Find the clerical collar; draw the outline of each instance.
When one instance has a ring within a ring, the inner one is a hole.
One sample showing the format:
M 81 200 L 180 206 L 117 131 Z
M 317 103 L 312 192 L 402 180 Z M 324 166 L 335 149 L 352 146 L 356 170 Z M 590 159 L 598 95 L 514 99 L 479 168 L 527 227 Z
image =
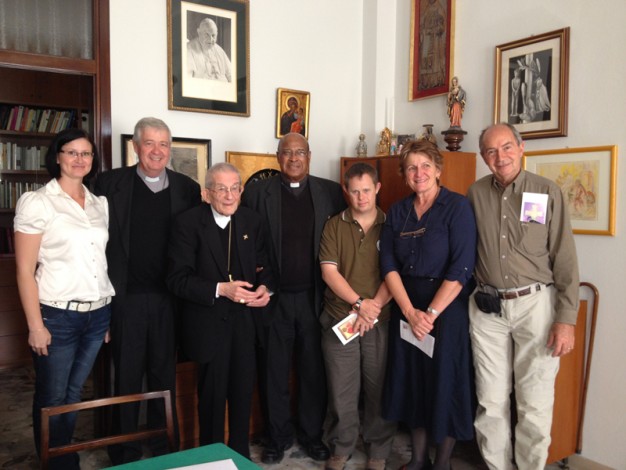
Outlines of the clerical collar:
M 291 182 L 285 178 L 281 176 L 281 181 L 284 186 L 294 194 L 299 194 L 307 186 L 308 182 L 308 175 L 305 175 L 304 179 L 298 182 Z
M 158 176 L 154 177 L 147 176 L 140 168 L 138 165 L 136 168 L 137 173 L 142 180 L 146 185 L 152 192 L 156 193 L 165 189 L 169 186 L 169 183 L 166 170 L 164 168 Z
M 213 215 L 215 221 L 218 226 L 223 229 L 228 225 L 231 219 L 231 216 L 226 216 L 219 213 L 211 206 L 211 208 Z

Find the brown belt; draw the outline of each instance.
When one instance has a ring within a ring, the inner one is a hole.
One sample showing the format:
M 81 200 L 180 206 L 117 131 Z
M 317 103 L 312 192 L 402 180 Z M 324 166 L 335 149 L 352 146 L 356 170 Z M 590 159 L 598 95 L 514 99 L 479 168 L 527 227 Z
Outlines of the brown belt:
M 499 298 L 505 300 L 509 300 L 528 295 L 537 292 L 541 291 L 542 287 L 547 287 L 546 285 L 539 283 L 515 290 L 498 291 Z

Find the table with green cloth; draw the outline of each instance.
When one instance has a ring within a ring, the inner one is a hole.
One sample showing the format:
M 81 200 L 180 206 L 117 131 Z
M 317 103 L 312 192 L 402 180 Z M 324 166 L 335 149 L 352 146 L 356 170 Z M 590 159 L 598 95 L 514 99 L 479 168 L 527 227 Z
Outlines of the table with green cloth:
M 253 462 L 242 456 L 222 443 L 217 443 L 151 458 L 108 468 L 119 470 L 163 470 L 186 466 L 229 459 L 232 459 L 238 470 L 257 470 L 261 468 Z

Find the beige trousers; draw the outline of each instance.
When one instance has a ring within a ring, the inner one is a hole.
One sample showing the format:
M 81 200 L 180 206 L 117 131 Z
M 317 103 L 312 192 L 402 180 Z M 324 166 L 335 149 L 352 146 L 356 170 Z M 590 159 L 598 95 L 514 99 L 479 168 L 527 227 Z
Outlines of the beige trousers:
M 515 428 L 515 462 L 520 470 L 533 470 L 544 469 L 548 455 L 554 398 L 554 384 L 560 361 L 551 356 L 552 350 L 546 347 L 549 332 L 553 322 L 555 290 L 553 286 L 535 293 L 511 300 L 502 300 L 502 316 L 484 313 L 477 308 L 473 295 L 470 301 L 470 329 L 476 377 L 476 390 L 479 405 L 475 422 L 476 436 L 483 458 L 491 470 L 512 470 L 516 468 L 513 462 L 513 448 L 511 436 L 510 395 L 514 385 L 517 413 L 517 424 Z

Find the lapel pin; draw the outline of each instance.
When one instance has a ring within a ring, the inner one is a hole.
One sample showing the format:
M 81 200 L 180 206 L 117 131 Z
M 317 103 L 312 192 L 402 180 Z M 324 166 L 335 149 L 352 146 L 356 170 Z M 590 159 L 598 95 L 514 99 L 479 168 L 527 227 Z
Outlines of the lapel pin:
M 248 240 L 248 235 L 246 234 L 244 234 L 243 237 L 244 240 Z

